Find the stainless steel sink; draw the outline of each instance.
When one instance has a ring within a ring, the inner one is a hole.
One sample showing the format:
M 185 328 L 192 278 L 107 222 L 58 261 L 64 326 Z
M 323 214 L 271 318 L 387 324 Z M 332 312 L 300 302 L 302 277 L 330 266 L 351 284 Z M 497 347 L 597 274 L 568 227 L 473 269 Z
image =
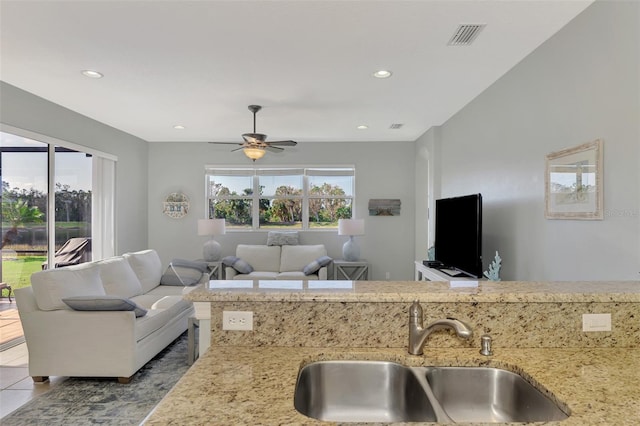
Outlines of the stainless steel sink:
M 300 413 L 319 420 L 341 422 L 477 422 L 481 423 L 504 422 L 530 422 L 563 420 L 568 417 L 553 401 L 544 395 L 522 377 L 509 371 L 486 367 L 408 367 L 397 363 L 381 361 L 322 361 L 306 365 L 299 372 L 294 395 L 294 406 Z
M 438 402 L 451 419 L 455 422 L 535 422 L 564 420 L 568 417 L 553 401 L 544 395 L 522 377 L 512 372 L 496 368 L 480 367 L 425 367 L 426 378 Z
M 294 406 L 300 413 L 319 420 L 341 422 L 433 422 L 437 420 L 430 402 L 418 378 L 410 368 L 391 362 L 365 361 L 326 361 L 309 364 L 300 370 L 294 396 Z

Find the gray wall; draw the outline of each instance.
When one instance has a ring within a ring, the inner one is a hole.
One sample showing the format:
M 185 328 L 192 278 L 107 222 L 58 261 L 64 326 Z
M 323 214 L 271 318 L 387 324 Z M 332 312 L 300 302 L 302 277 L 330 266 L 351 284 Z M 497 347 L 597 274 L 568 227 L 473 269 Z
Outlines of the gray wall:
M 524 280 L 637 279 L 640 254 L 640 144 L 639 29 L 640 5 L 635 2 L 597 2 L 444 124 L 429 131 L 414 143 L 375 143 L 374 148 L 358 143 L 323 144 L 315 143 L 302 144 L 281 156 L 270 155 L 259 161 L 264 165 L 330 165 L 351 164 L 356 166 L 356 216 L 366 218 L 366 235 L 359 238 L 363 256 L 372 262 L 373 279 L 383 279 L 388 271 L 392 279 L 410 279 L 413 275 L 412 259 L 422 260 L 433 240 L 433 221 L 424 223 L 435 198 L 480 192 L 484 195 L 484 250 L 486 266 L 497 248 L 504 259 L 503 278 Z M 156 247 L 166 263 L 173 257 L 198 258 L 204 238 L 196 235 L 196 220 L 204 215 L 204 165 L 248 165 L 242 153 L 229 153 L 225 147 L 194 143 L 167 143 L 151 144 L 4 83 L 0 82 L 0 122 L 117 155 L 117 252 Z M 605 140 L 605 221 L 544 220 L 544 157 L 548 153 L 596 139 Z M 173 220 L 161 214 L 163 197 L 174 191 L 184 191 L 192 200 L 192 212 L 185 219 Z M 368 198 L 401 198 L 402 214 L 397 217 L 376 218 L 367 216 Z M 326 243 L 331 256 L 339 259 L 343 238 L 333 233 L 303 232 L 302 243 Z M 237 242 L 264 243 L 266 234 L 242 232 L 219 237 L 226 254 L 231 254 Z
M 4 124 L 99 150 L 118 157 L 116 176 L 116 251 L 120 253 L 147 248 L 147 142 L 67 109 L 0 81 L 0 121 Z
M 296 148 L 289 148 L 282 154 L 269 153 L 255 164 L 259 166 L 315 166 L 356 165 L 356 194 L 355 217 L 365 219 L 365 236 L 355 237 L 361 248 L 361 258 L 369 260 L 371 270 L 370 279 L 384 280 L 388 271 L 392 280 L 407 280 L 413 277 L 413 260 L 415 208 L 414 201 L 414 142 L 379 143 L 300 143 Z M 233 153 L 229 152 L 234 146 L 214 145 L 203 143 L 166 143 L 149 144 L 149 246 L 155 248 L 160 252 L 165 264 L 173 258 L 197 258 L 202 256 L 202 245 L 207 238 L 197 236 L 197 219 L 205 217 L 205 192 L 204 171 L 205 165 L 250 167 L 251 163 L 240 151 Z M 341 258 L 341 250 L 346 237 L 337 235 L 337 231 L 301 231 L 301 244 L 325 244 L 331 257 Z M 224 256 L 233 254 L 238 243 L 265 244 L 267 233 L 262 231 L 252 232 L 229 231 L 226 235 L 215 238 L 222 244 Z M 182 219 L 172 219 L 162 214 L 162 203 L 167 194 L 179 191 L 185 193 L 191 200 L 191 213 Z M 400 198 L 402 205 L 400 217 L 369 217 L 367 207 L 369 198 Z
M 492 259 L 498 249 L 503 260 L 503 278 L 522 280 L 638 280 L 640 252 L 639 96 L 640 3 L 618 2 L 596 2 L 443 125 L 436 145 L 441 151 L 441 195 L 445 197 L 481 192 L 484 199 L 484 239 L 483 250 L 485 267 Z M 604 197 L 605 219 L 601 221 L 549 220 L 544 219 L 544 175 L 546 154 L 597 139 L 604 139 Z

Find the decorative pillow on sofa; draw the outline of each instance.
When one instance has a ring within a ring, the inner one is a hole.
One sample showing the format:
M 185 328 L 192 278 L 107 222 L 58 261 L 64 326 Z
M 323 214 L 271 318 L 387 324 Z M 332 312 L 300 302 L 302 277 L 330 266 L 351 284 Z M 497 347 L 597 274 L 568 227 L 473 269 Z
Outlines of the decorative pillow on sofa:
M 304 267 L 303 271 L 305 275 L 310 275 L 318 271 L 322 267 L 326 266 L 331 263 L 333 259 L 327 256 L 321 256 L 308 264 Z
M 268 231 L 267 245 L 270 246 L 295 245 L 299 245 L 299 237 L 297 231 Z
M 193 261 L 181 259 L 173 259 L 170 263 L 167 269 L 160 279 L 160 284 L 172 286 L 191 286 L 197 284 L 202 277 L 202 274 L 208 271 L 206 262 Z
M 228 256 L 222 259 L 222 263 L 226 266 L 232 267 L 233 268 L 240 273 L 244 274 L 248 274 L 253 271 L 253 267 L 245 261 L 240 258 L 233 256 Z
M 61 300 L 74 310 L 81 311 L 134 311 L 136 316 L 139 317 L 146 315 L 147 310 L 139 306 L 134 302 L 126 298 L 106 295 L 107 296 L 79 296 L 64 298 Z

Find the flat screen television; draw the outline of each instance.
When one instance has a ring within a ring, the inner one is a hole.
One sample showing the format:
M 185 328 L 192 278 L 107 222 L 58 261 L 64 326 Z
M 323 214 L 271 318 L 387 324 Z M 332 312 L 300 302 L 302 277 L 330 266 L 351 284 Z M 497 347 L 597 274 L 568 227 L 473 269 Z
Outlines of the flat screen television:
M 439 269 L 444 269 L 450 276 L 467 276 L 481 278 L 483 273 L 482 258 L 482 198 L 481 193 L 463 196 L 436 200 L 435 225 L 435 260 Z

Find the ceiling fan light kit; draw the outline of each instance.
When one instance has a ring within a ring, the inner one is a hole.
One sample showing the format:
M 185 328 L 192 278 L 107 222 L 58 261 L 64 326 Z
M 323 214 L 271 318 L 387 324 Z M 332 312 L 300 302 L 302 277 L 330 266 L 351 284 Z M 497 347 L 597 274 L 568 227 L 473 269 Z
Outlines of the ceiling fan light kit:
M 243 148 L 243 151 L 246 156 L 252 160 L 255 161 L 263 157 L 266 153 L 266 152 L 263 148 L 255 147 L 245 147 L 247 148 Z
M 256 113 L 262 109 L 262 107 L 258 105 L 249 105 L 248 108 L 253 114 L 253 133 L 248 133 L 242 134 L 244 141 L 243 143 L 223 142 L 209 142 L 215 144 L 229 144 L 240 145 L 240 147 L 232 151 L 243 150 L 244 154 L 254 162 L 264 156 L 267 150 L 275 152 L 280 152 L 284 150 L 283 146 L 296 146 L 297 142 L 292 140 L 276 141 L 266 141 L 267 135 L 256 132 Z

